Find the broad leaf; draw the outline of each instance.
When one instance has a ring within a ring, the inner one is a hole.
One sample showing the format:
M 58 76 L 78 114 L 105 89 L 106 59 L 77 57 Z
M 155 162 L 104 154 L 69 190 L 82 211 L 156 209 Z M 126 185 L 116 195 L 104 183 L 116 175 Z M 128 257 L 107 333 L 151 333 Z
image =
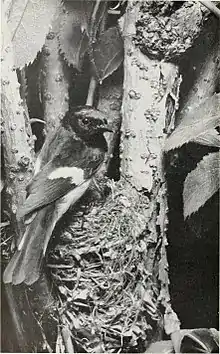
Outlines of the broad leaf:
M 217 343 L 214 338 L 210 329 L 202 328 L 200 329 L 195 329 L 190 331 L 186 334 L 184 336 L 181 342 L 180 351 L 182 353 L 218 353 L 219 351 L 219 347 Z
M 191 141 L 198 143 L 200 143 L 199 144 L 213 147 L 217 147 L 220 148 L 220 135 L 215 129 L 211 129 L 203 133 L 196 138 Z
M 210 153 L 203 158 L 198 164 L 196 168 L 188 174 L 185 180 L 184 185 L 183 195 L 184 207 L 184 216 L 185 218 L 198 210 L 202 206 L 206 203 L 206 201 L 214 195 L 218 191 L 219 187 L 219 172 L 220 174 L 219 165 L 219 153 Z
M 181 117 L 181 121 L 180 123 L 173 132 L 168 138 L 165 145 L 165 150 L 168 151 L 175 148 L 179 147 L 188 142 L 196 139 L 200 135 L 210 129 L 214 128 L 219 125 L 220 113 L 220 94 L 216 94 L 211 97 L 203 101 L 199 106 L 194 109 L 190 110 Z
M 65 30 L 63 29 L 60 33 L 59 40 L 61 52 L 64 56 L 65 59 L 69 65 L 71 65 L 79 71 L 81 71 L 82 66 L 83 62 L 84 56 L 88 48 L 89 40 L 86 32 L 80 25 L 76 25 L 76 26 L 71 25 L 71 29 L 67 29 L 68 21 L 67 21 L 65 26 Z
M 93 64 L 95 73 L 100 83 L 107 77 L 113 73 L 117 69 L 121 63 L 123 59 L 123 43 L 119 32 L 116 27 L 112 27 L 106 31 L 100 36 L 98 40 L 93 46 Z
M 8 13 L 8 24 L 11 31 L 12 39 L 15 55 L 15 65 L 17 68 L 21 68 L 33 61 L 45 42 L 45 38 L 48 32 L 56 11 L 60 3 L 60 0 L 18 0 L 11 2 L 11 4 Z
M 91 13 L 92 9 L 91 5 L 88 4 L 86 9 L 85 1 L 66 1 L 63 6 L 65 10 L 61 17 L 61 23 L 60 27 L 59 40 L 60 50 L 69 65 L 73 65 L 73 67 L 80 71 L 82 66 L 84 55 L 88 47 L 89 42 L 88 33 L 88 13 Z

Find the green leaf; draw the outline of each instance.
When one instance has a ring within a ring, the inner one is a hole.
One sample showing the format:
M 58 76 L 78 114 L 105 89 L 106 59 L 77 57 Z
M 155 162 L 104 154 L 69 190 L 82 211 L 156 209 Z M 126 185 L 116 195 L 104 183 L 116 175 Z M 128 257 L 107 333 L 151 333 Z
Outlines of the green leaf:
M 218 191 L 219 187 L 219 152 L 215 153 L 211 153 L 203 157 L 203 158 L 198 164 L 196 168 L 188 174 L 185 180 L 184 185 L 183 195 L 184 209 L 184 216 L 185 218 L 198 210 L 202 206 L 206 203 L 208 199 Z
M 198 143 L 200 143 L 199 144 L 213 147 L 217 147 L 220 148 L 220 135 L 215 129 L 211 129 L 203 133 L 196 138 L 191 141 Z
M 165 146 L 165 151 L 177 148 L 184 144 L 194 140 L 200 135 L 208 130 L 212 129 L 219 125 L 220 111 L 220 94 L 214 94 L 213 96 L 203 101 L 199 106 L 194 109 L 187 112 L 181 117 L 181 121 L 180 123 L 169 137 L 167 138 Z
M 33 61 L 45 42 L 45 38 L 48 32 L 54 16 L 57 9 L 60 4 L 60 0 L 17 0 L 12 2 L 8 11 L 8 24 L 11 32 L 13 45 L 15 56 L 15 65 L 17 68 L 21 68 Z
M 110 28 L 101 35 L 98 40 L 93 46 L 93 61 L 94 71 L 100 83 L 107 77 L 113 73 L 118 68 L 121 63 L 123 59 L 123 42 L 120 35 L 119 30 L 115 27 Z
M 87 33 L 88 33 L 88 29 L 87 14 L 84 7 L 84 1 L 66 1 L 64 5 L 64 12 L 61 17 L 61 20 L 59 36 L 59 44 L 60 50 L 68 64 L 72 66 L 79 71 L 81 71 L 81 69 L 85 53 L 88 48 L 89 40 Z

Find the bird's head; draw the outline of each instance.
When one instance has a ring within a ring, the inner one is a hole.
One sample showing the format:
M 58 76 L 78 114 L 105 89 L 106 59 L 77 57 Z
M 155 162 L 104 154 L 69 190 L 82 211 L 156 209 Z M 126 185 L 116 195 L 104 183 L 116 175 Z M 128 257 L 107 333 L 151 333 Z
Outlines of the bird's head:
M 108 124 L 106 117 L 104 113 L 98 110 L 88 106 L 79 106 L 81 107 L 77 107 L 74 111 L 70 113 L 69 122 L 69 123 L 75 132 L 80 135 L 86 137 L 90 137 L 105 132 L 112 132 L 111 128 Z

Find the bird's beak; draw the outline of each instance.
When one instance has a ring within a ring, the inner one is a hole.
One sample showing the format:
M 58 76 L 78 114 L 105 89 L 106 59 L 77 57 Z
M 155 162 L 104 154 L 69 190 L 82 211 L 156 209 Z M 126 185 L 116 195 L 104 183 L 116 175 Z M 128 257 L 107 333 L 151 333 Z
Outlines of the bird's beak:
M 100 126 L 100 130 L 104 132 L 113 132 L 113 130 L 111 126 L 107 124 L 104 124 Z

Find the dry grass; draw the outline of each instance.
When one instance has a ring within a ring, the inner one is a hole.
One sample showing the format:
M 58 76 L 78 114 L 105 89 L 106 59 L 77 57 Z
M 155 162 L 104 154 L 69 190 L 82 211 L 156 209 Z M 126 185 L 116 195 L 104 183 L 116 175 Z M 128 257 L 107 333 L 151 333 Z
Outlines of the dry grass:
M 148 232 L 146 228 L 146 211 L 149 206 L 147 197 L 142 195 L 136 198 L 124 188 L 124 185 L 111 183 L 111 192 L 104 202 L 91 206 L 90 204 L 87 210 L 74 212 L 73 219 L 60 238 L 61 240 L 50 253 L 48 266 L 51 270 L 52 278 L 58 291 L 60 300 L 59 314 L 62 319 L 62 325 L 67 325 L 70 330 L 75 351 L 82 352 L 139 352 L 144 351 L 148 343 L 161 325 L 161 320 L 156 302 L 158 295 L 157 277 L 147 270 L 146 266 L 149 253 Z

